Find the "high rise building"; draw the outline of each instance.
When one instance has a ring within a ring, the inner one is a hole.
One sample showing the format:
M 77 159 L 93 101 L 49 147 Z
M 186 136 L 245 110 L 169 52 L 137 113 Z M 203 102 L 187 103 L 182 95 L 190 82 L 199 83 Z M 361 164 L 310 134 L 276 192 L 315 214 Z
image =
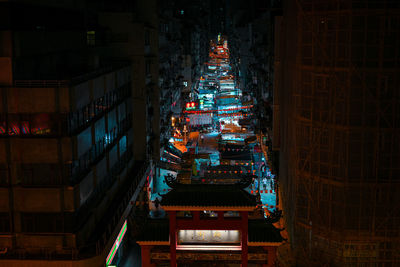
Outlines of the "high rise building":
M 280 181 L 284 214 L 292 248 L 297 256 L 299 266 L 319 266 L 323 263 L 332 266 L 400 266 L 400 230 L 400 200 L 399 196 L 400 188 L 400 112 L 399 78 L 400 6 L 398 1 L 375 1 L 298 0 L 284 2 L 282 22 L 277 30 L 278 42 L 275 58 L 275 89 L 274 107 L 279 111 L 274 114 L 281 124 L 274 137 L 280 141 L 273 144 L 280 149 Z
M 107 5 L 106 1 L 64 2 L 8 1 L 1 3 L 2 21 L 0 35 L 0 238 L 0 265 L 15 266 L 101 266 L 112 262 L 118 248 L 123 246 L 122 239 L 131 207 L 150 171 L 149 159 L 159 157 L 158 126 L 158 69 L 157 16 L 155 1 Z

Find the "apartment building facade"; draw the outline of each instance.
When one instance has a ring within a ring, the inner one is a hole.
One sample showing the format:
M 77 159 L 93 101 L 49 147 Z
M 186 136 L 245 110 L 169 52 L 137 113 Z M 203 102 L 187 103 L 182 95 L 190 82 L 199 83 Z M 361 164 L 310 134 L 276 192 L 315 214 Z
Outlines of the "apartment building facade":
M 158 98 L 144 94 L 146 79 L 146 60 L 133 61 L 129 54 L 113 53 L 115 48 L 102 33 L 107 32 L 87 24 L 82 7 L 72 1 L 58 4 L 39 5 L 33 3 L 1 3 L 7 23 L 7 28 L 1 31 L 1 55 L 0 104 L 0 188 L 1 194 L 0 265 L 15 266 L 59 266 L 63 265 L 86 266 L 104 266 L 114 242 L 130 211 L 131 203 L 138 194 L 151 168 L 148 160 L 152 158 L 151 152 L 156 150 L 147 148 L 158 143 L 149 141 L 148 134 L 153 132 L 158 120 L 143 120 L 143 113 L 150 117 L 153 101 Z M 143 40 L 142 50 L 138 54 L 145 58 L 145 43 L 147 27 L 142 19 L 131 28 L 139 35 L 134 43 Z M 137 5 L 136 9 L 146 9 Z M 110 23 L 116 20 L 109 18 Z

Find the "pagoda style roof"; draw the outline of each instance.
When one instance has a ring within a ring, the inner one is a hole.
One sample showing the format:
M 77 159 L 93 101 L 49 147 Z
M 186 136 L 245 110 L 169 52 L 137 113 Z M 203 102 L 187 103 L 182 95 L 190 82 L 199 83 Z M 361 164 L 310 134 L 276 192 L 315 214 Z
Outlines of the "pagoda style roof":
M 239 184 L 227 184 L 223 185 L 217 184 L 176 184 L 171 191 L 162 196 L 161 205 L 165 210 L 234 210 L 232 211 L 246 210 L 250 211 L 255 209 L 257 204 L 256 197 L 247 192 Z
M 281 235 L 280 232 L 281 230 L 276 228 L 273 224 L 269 223 L 264 219 L 249 219 L 248 224 L 248 237 L 249 243 L 280 243 L 284 240 Z
M 155 243 L 162 244 L 166 242 L 169 244 L 169 223 L 168 219 L 150 219 L 148 220 L 147 220 L 142 230 L 141 229 L 141 234 L 135 239 L 140 243 Z
M 221 155 L 221 159 L 240 160 L 246 161 L 250 161 L 252 159 L 251 154 L 251 152 L 248 146 L 244 145 L 230 144 L 225 144 L 220 150 Z

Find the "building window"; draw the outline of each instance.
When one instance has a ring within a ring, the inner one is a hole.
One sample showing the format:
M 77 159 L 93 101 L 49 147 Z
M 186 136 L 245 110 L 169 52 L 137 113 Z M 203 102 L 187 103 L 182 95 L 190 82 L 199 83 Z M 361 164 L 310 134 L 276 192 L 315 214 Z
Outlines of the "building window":
M 7 135 L 7 131 L 6 114 L 0 114 L 0 135 Z
M 63 232 L 63 217 L 61 213 L 21 213 L 21 218 L 22 232 L 45 233 L 50 233 Z
M 53 133 L 54 127 L 53 123 L 54 121 L 50 118 L 50 114 L 44 113 L 39 113 L 41 114 L 36 114 L 31 116 L 31 134 L 38 135 L 44 135 Z
M 145 31 L 144 39 L 145 45 L 150 45 L 150 32 L 149 30 L 145 30 Z
M 8 185 L 9 181 L 8 180 L 8 165 L 5 163 L 0 163 L 0 186 L 3 186 Z
M 13 136 L 20 135 L 47 135 L 55 133 L 57 124 L 54 122 L 58 120 L 52 114 L 45 113 L 41 113 L 37 114 L 8 114 L 8 126 L 4 120 L 0 120 L 0 134 L 5 135 Z M 7 132 L 6 129 L 7 125 L 8 127 Z
M 95 44 L 95 31 L 87 31 L 87 45 L 90 46 L 94 46 Z
M 9 213 L 5 213 L 4 212 L 0 213 L 0 233 L 5 233 L 10 232 L 10 218 Z
M 19 122 L 19 118 L 18 114 L 9 114 L 8 119 L 8 135 L 11 136 L 20 135 L 21 130 L 20 132 Z
M 145 63 L 145 73 L 146 75 L 150 75 L 151 73 L 151 64 L 150 60 L 147 60 Z
M 49 186 L 56 185 L 61 185 L 62 181 L 58 164 L 21 164 L 20 177 L 21 183 L 24 185 L 33 186 L 38 185 L 36 186 L 41 186 L 45 185 Z
M 164 33 L 168 33 L 169 29 L 168 28 L 168 24 L 166 23 L 160 23 L 160 32 Z

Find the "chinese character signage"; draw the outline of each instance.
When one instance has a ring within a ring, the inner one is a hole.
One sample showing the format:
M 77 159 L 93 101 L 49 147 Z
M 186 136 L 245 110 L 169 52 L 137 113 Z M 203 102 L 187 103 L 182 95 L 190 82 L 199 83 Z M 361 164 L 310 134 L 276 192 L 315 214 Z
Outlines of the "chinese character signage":
M 240 244 L 240 235 L 238 230 L 179 230 L 178 233 L 178 244 L 236 244 Z

